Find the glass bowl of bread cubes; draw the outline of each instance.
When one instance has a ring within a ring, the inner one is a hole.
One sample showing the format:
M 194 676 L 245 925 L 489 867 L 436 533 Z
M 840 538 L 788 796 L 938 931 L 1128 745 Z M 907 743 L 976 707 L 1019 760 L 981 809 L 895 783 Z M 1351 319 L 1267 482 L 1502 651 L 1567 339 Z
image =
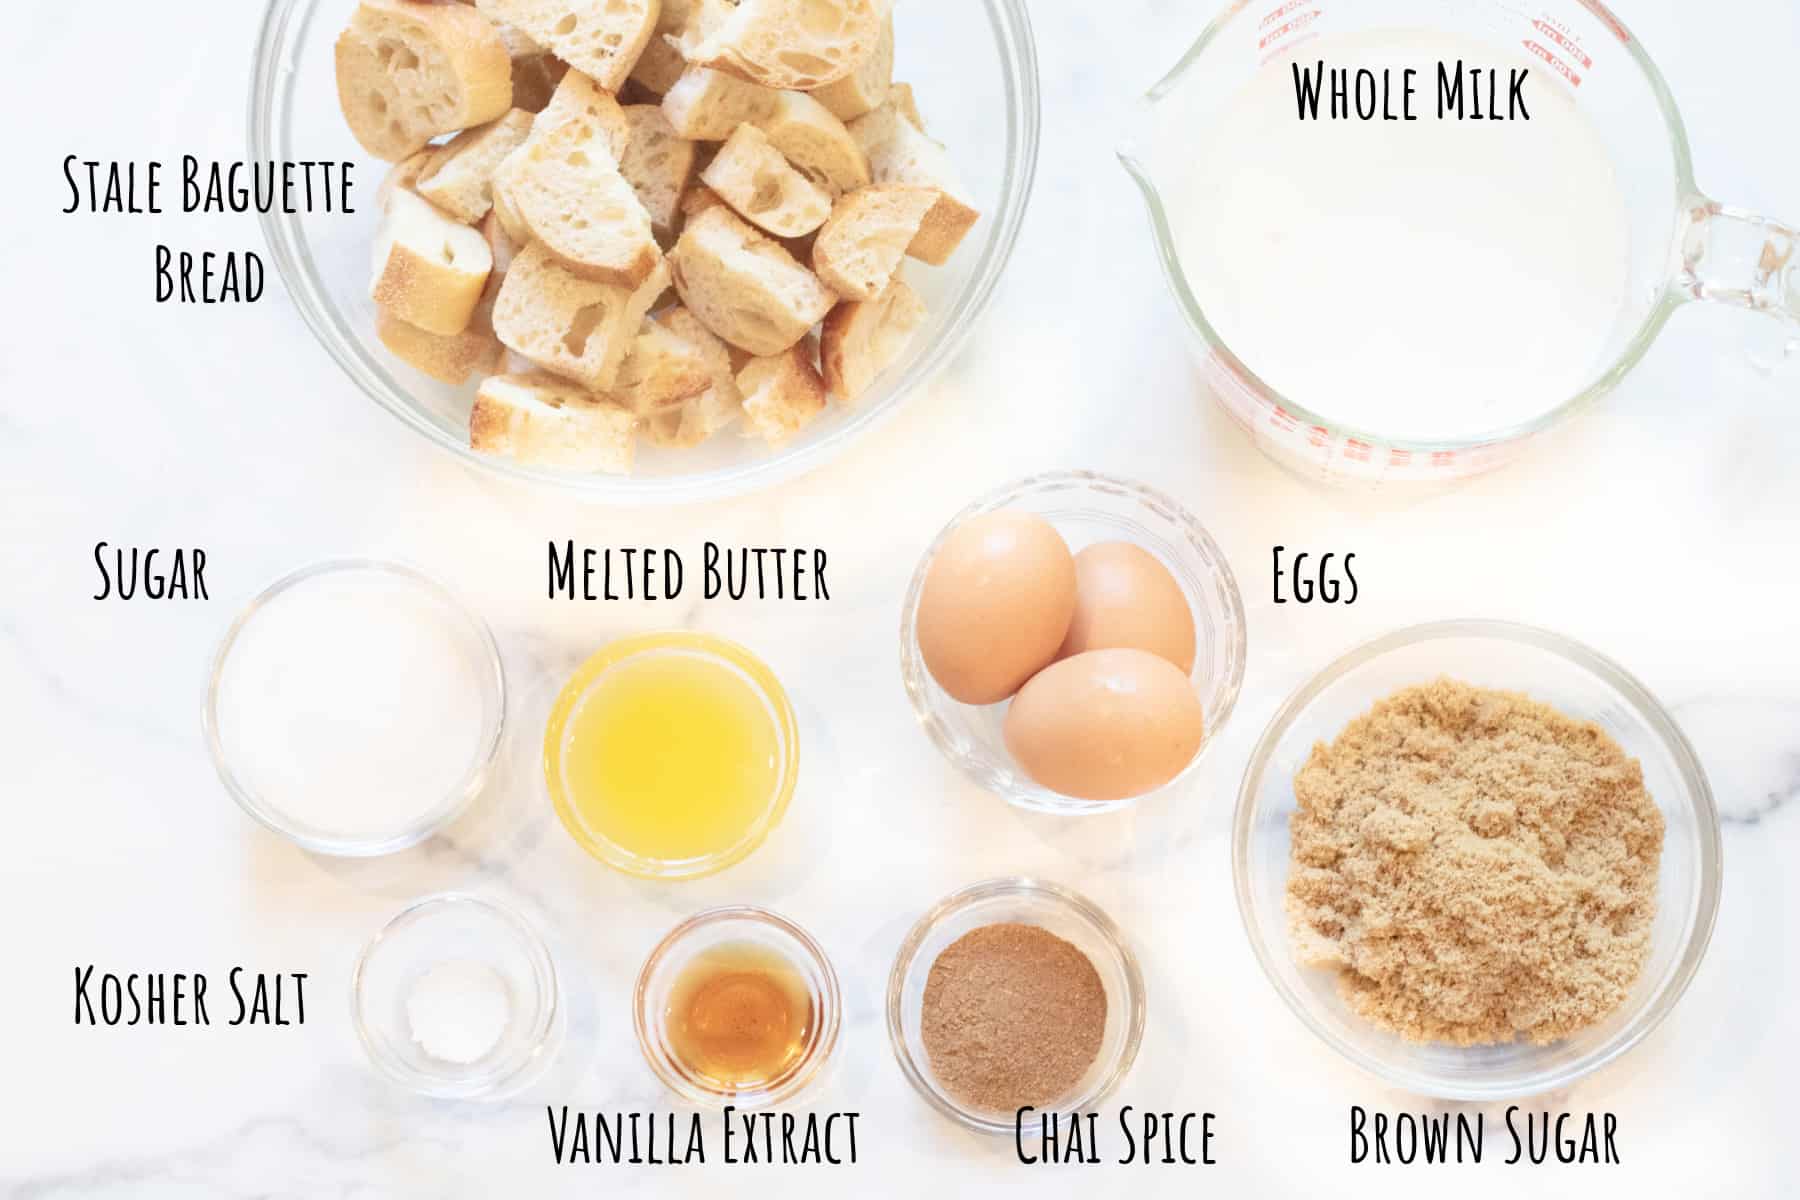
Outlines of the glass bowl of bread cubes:
M 265 216 L 271 252 L 300 313 L 339 365 L 377 403 L 432 441 L 501 474 L 617 503 L 689 502 L 749 492 L 819 465 L 888 413 L 946 363 L 987 303 L 1016 241 L 1035 166 L 1040 121 L 1036 62 L 1023 0 L 887 0 L 270 0 L 252 79 L 251 143 L 257 159 L 350 161 L 355 212 Z

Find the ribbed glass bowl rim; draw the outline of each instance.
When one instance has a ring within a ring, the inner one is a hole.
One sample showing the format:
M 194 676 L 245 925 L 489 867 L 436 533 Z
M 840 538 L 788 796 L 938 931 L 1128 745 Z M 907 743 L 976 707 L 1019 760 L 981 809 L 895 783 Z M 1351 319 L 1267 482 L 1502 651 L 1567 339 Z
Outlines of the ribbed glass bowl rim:
M 1236 355 L 1208 318 L 1188 282 L 1173 229 L 1159 189 L 1138 154 L 1138 147 L 1127 143 L 1116 155 L 1139 189 L 1146 206 L 1158 260 L 1190 334 L 1215 353 L 1264 400 L 1311 429 L 1323 430 L 1329 439 L 1342 438 L 1422 457 L 1516 444 L 1562 423 L 1606 396 L 1641 360 L 1683 300 L 1672 271 L 1660 286 L 1656 301 L 1606 370 L 1573 395 L 1527 421 L 1458 437 L 1425 438 L 1394 436 L 1322 416 L 1273 388 Z M 1679 109 L 1662 73 L 1627 26 L 1599 0 L 1574 0 L 1614 31 L 1627 55 L 1639 68 L 1654 95 L 1667 134 L 1677 181 L 1671 200 L 1670 253 L 1675 252 L 1684 201 L 1696 193 L 1691 150 Z M 1228 26 L 1242 15 L 1243 4 L 1233 4 L 1220 11 L 1176 64 L 1138 103 L 1141 112 L 1168 95 Z
M 1220 701 L 1205 717 L 1202 744 L 1177 777 L 1149 793 L 1116 801 L 1086 801 L 1037 787 L 1029 798 L 1007 795 L 1001 799 L 1021 810 L 1071 816 L 1087 816 L 1114 812 L 1156 795 L 1182 787 L 1198 768 L 1229 721 L 1241 692 L 1247 657 L 1247 621 L 1237 580 L 1223 551 L 1202 523 L 1184 506 L 1165 493 L 1138 482 L 1087 470 L 1063 470 L 1035 474 L 1003 486 L 966 505 L 941 528 L 920 558 L 909 583 L 902 605 L 900 640 L 902 682 L 918 722 L 941 753 L 967 779 L 986 789 L 988 785 L 962 756 L 943 720 L 930 710 L 929 693 L 934 684 L 922 660 L 916 637 L 917 614 L 927 571 L 948 536 L 969 517 L 1010 507 L 1021 498 L 1038 493 L 1064 491 L 1127 497 L 1142 506 L 1162 513 L 1203 549 L 1219 577 L 1221 594 L 1234 630 L 1227 654 Z
M 318 342 L 359 389 L 400 422 L 473 467 L 515 481 L 561 489 L 595 501 L 618 506 L 693 503 L 739 496 L 790 479 L 823 465 L 856 438 L 893 415 L 913 391 L 929 383 L 961 347 L 990 302 L 1020 234 L 1037 167 L 1042 118 L 1037 56 L 1025 0 L 980 0 L 1003 51 L 1000 64 L 1005 86 L 1008 128 L 998 211 L 988 216 L 995 230 L 944 322 L 942 333 L 897 380 L 879 404 L 866 404 L 834 430 L 811 443 L 748 462 L 693 476 L 662 478 L 590 476 L 540 470 L 476 452 L 423 416 L 401 388 L 391 386 L 380 363 L 360 345 L 322 283 L 306 244 L 299 216 L 270 211 L 260 217 L 266 241 L 293 302 Z M 276 126 L 291 102 L 292 79 L 282 55 L 290 41 L 304 37 L 319 0 L 269 0 L 258 36 L 248 101 L 250 154 L 255 161 L 289 158 L 286 130 Z
M 1237 797 L 1232 833 L 1232 866 L 1239 914 L 1249 942 L 1264 973 L 1290 1009 L 1316 1036 L 1363 1070 L 1393 1086 L 1439 1099 L 1480 1102 L 1520 1099 L 1566 1087 L 1626 1053 L 1652 1032 L 1681 998 L 1703 959 L 1716 921 L 1722 881 L 1722 843 L 1718 813 L 1705 772 L 1689 740 L 1647 687 L 1611 659 L 1565 636 L 1522 623 L 1480 619 L 1459 619 L 1411 626 L 1368 641 L 1336 659 L 1293 693 L 1273 716 L 1251 755 Z M 1625 697 L 1677 764 L 1686 798 L 1691 802 L 1699 839 L 1697 905 L 1690 934 L 1674 973 L 1608 1043 L 1562 1067 L 1536 1075 L 1484 1085 L 1447 1084 L 1435 1076 L 1398 1067 L 1337 1036 L 1314 1017 L 1310 1003 L 1286 984 L 1280 968 L 1289 950 L 1284 936 L 1272 946 L 1254 918 L 1249 866 L 1257 794 L 1271 755 L 1299 714 L 1326 689 L 1350 671 L 1399 648 L 1446 638 L 1482 638 L 1524 644 L 1550 652 L 1594 674 Z
M 582 662 L 559 690 L 546 723 L 542 759 L 542 776 L 556 816 L 572 840 L 591 857 L 624 874 L 650 880 L 689 881 L 716 874 L 744 860 L 762 845 L 783 820 L 797 786 L 801 763 L 799 720 L 786 689 L 765 662 L 747 647 L 717 635 L 690 630 L 670 630 L 621 637 L 608 643 Z M 584 827 L 560 781 L 561 736 L 576 705 L 606 674 L 632 658 L 664 652 L 684 653 L 713 660 L 743 675 L 767 705 L 780 743 L 780 774 L 757 821 L 736 844 L 714 854 L 686 860 L 662 860 L 636 854 Z M 578 679 L 584 681 L 579 693 L 573 690 Z
M 386 1078 L 418 1093 L 440 1099 L 498 1099 L 512 1093 L 548 1065 L 549 1054 L 555 1050 L 563 1014 L 559 980 L 554 961 L 542 937 L 524 916 L 504 904 L 465 892 L 445 892 L 417 899 L 386 922 L 364 946 L 354 964 L 350 985 L 352 1023 L 368 1058 Z M 531 963 L 541 999 L 519 1060 L 500 1064 L 482 1076 L 451 1082 L 415 1071 L 388 1053 L 371 1031 L 365 1012 L 364 982 L 370 962 L 396 932 L 441 910 L 460 906 L 485 911 L 511 933 Z
M 823 946 L 800 925 L 770 910 L 754 905 L 728 905 L 703 910 L 678 924 L 652 949 L 639 972 L 633 992 L 633 1023 L 639 1047 L 652 1072 L 673 1092 L 691 1102 L 713 1107 L 761 1108 L 785 1102 L 812 1086 L 832 1060 L 838 1046 L 843 1014 L 843 997 L 836 972 Z M 712 926 L 734 923 L 756 924 L 772 929 L 799 948 L 816 970 L 823 986 L 809 990 L 817 1015 L 817 1032 L 805 1056 L 767 1087 L 757 1090 L 731 1092 L 714 1089 L 683 1072 L 672 1056 L 662 1051 L 663 1040 L 652 1031 L 656 1015 L 648 1011 L 650 985 L 664 961 L 674 956 L 689 939 Z
M 987 1134 L 1013 1133 L 1013 1121 L 997 1121 L 958 1105 L 929 1080 L 929 1067 L 917 1061 L 908 1046 L 902 1017 L 907 981 L 916 969 L 929 970 L 931 963 L 919 963 L 920 949 L 939 925 L 978 903 L 996 897 L 1021 896 L 1070 912 L 1097 932 L 1122 963 L 1128 1007 L 1126 1033 L 1115 1064 L 1072 1107 L 1072 1112 L 1093 1109 L 1119 1086 L 1132 1069 L 1143 1039 L 1147 1016 L 1146 985 L 1136 954 L 1122 929 L 1104 911 L 1080 893 L 1056 883 L 1027 875 L 990 879 L 964 887 L 942 899 L 916 921 L 898 948 L 888 981 L 885 1005 L 890 1045 L 904 1076 L 917 1092 L 939 1112 L 966 1127 Z
M 240 808 L 257 822 L 309 852 L 338 857 L 367 858 L 396 853 L 421 843 L 457 818 L 484 787 L 493 770 L 507 727 L 507 686 L 499 650 L 489 626 L 443 582 L 420 569 L 398 561 L 359 557 L 323 559 L 282 576 L 249 601 L 233 620 L 214 652 L 202 714 L 203 734 L 218 778 Z M 428 593 L 462 623 L 464 632 L 483 660 L 484 681 L 495 716 L 492 730 L 479 746 L 469 772 L 437 808 L 408 827 L 380 837 L 331 837 L 297 829 L 261 800 L 234 772 L 219 729 L 218 703 L 223 674 L 233 648 L 246 626 L 273 600 L 324 575 L 379 573 L 400 579 Z

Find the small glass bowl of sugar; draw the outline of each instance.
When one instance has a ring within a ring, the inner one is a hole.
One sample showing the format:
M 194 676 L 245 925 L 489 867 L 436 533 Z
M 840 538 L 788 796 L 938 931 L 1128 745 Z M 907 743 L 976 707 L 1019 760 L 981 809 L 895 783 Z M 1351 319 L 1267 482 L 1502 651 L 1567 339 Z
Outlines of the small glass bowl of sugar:
M 411 1090 L 435 1098 L 491 1100 L 513 1095 L 539 1077 L 553 1059 L 564 1033 L 564 1015 L 554 963 L 542 939 L 521 916 L 496 904 L 465 894 L 443 894 L 419 901 L 396 916 L 373 937 L 359 957 L 352 979 L 353 1020 L 360 1039 L 378 1073 Z
M 204 713 L 204 730 L 219 776 L 230 793 L 250 816 L 311 852 L 362 858 L 398 852 L 423 841 L 453 821 L 485 787 L 501 743 L 506 703 L 503 667 L 487 626 L 438 581 L 404 564 L 363 559 L 336 559 L 315 564 L 279 580 L 245 607 L 217 650 Z

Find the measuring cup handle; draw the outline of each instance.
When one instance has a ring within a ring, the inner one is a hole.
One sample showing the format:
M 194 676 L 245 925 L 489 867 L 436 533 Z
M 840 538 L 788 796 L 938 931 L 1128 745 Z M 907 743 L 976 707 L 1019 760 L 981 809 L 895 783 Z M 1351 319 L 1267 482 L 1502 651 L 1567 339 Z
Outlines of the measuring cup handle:
M 1677 285 L 1692 299 L 1718 301 L 1782 317 L 1800 325 L 1800 232 L 1794 226 L 1697 196 L 1686 205 L 1686 221 L 1680 245 L 1680 261 Z

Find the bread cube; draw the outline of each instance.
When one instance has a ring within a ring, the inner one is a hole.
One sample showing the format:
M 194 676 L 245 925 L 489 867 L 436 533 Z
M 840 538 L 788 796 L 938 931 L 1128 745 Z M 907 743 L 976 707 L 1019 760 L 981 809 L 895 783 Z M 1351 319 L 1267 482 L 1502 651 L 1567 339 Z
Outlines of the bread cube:
M 352 133 L 367 152 L 386 161 L 399 162 L 424 148 L 435 137 L 498 119 L 512 106 L 511 58 L 497 30 L 479 13 L 464 6 L 409 0 L 363 0 L 335 44 L 334 54 L 339 105 Z
M 478 231 L 455 221 L 412 192 L 398 189 L 391 194 L 375 246 L 370 298 L 403 322 L 430 333 L 448 336 L 459 334 L 468 326 L 493 265 L 490 247 Z

